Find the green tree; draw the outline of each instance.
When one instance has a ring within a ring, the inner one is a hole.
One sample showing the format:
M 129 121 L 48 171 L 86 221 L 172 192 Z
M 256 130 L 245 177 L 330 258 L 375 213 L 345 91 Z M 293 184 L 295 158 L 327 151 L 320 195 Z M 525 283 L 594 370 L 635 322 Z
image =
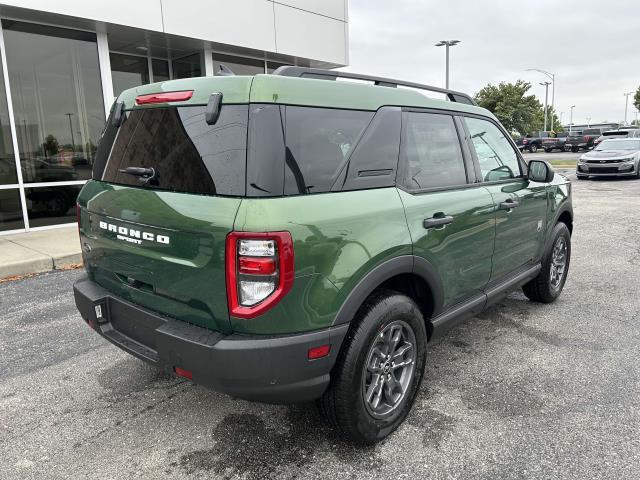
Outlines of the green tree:
M 640 111 L 640 86 L 639 86 L 635 94 L 634 99 L 634 105 L 637 110 Z
M 515 84 L 503 82 L 496 86 L 489 83 L 475 95 L 475 99 L 478 104 L 492 112 L 512 135 L 523 135 L 537 131 L 542 130 L 544 126 L 544 107 L 534 95 L 528 93 L 531 88 L 531 84 L 519 79 Z M 550 129 L 552 117 L 555 129 L 561 128 L 560 123 L 553 109 L 549 105 L 547 129 Z

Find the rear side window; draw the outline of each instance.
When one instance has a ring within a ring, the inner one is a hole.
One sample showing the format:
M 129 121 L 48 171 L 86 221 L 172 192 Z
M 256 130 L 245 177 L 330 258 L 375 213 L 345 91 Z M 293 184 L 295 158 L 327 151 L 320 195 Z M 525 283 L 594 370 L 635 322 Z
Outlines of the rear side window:
M 284 195 L 291 195 L 328 192 L 338 177 L 351 150 L 373 117 L 375 112 L 319 108 L 287 106 L 285 110 L 285 141 L 286 145 L 284 177 Z
M 94 169 L 94 179 L 117 184 L 135 186 L 143 186 L 140 177 L 122 172 L 129 167 L 153 168 L 158 176 L 144 186 L 150 188 L 191 193 L 242 196 L 245 192 L 246 146 L 248 110 L 248 105 L 224 105 L 215 125 L 207 125 L 204 115 L 205 107 L 199 106 L 143 109 L 128 111 L 125 120 L 114 136 L 114 127 L 108 126 L 98 150 L 97 165 L 104 164 Z
M 481 171 L 483 181 L 493 181 L 514 178 L 521 175 L 518 157 L 514 148 L 501 130 L 491 122 L 477 118 L 465 117 L 464 119 L 470 134 Z
M 453 118 L 451 115 L 414 112 L 406 112 L 403 122 L 404 130 L 401 148 L 401 158 L 404 164 L 405 172 L 403 183 L 408 189 L 421 189 L 462 185 L 467 183 L 466 171 L 461 146 Z

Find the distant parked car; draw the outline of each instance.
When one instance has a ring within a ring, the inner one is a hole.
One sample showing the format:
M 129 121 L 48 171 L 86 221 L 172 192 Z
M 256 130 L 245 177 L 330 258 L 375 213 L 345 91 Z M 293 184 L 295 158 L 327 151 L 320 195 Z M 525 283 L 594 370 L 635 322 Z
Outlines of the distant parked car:
M 595 128 L 590 129 L 585 129 L 581 131 L 575 131 L 571 132 L 566 142 L 566 147 L 572 151 L 577 153 L 580 149 L 589 150 L 594 147 L 594 142 L 602 133 L 601 129 Z
M 555 137 L 550 138 L 546 138 L 542 140 L 542 147 L 544 148 L 545 152 L 549 153 L 555 150 L 565 151 L 567 149 L 566 144 L 567 140 L 569 136 L 569 132 L 558 132 Z
M 543 148 L 542 143 L 543 139 L 550 138 L 552 137 L 552 132 L 540 131 L 533 134 L 529 134 L 522 138 L 519 147 L 522 150 L 527 150 L 532 153 L 536 153 L 538 149 Z
M 578 179 L 585 179 L 591 176 L 635 176 L 640 179 L 640 138 L 608 138 L 603 141 L 592 151 L 588 152 L 581 156 L 577 164 L 576 175 Z
M 640 138 L 640 129 L 635 128 L 635 129 L 628 128 L 626 129 L 622 129 L 610 130 L 603 132 L 601 136 L 597 138 L 594 142 L 594 146 L 598 145 L 604 140 L 608 138 Z

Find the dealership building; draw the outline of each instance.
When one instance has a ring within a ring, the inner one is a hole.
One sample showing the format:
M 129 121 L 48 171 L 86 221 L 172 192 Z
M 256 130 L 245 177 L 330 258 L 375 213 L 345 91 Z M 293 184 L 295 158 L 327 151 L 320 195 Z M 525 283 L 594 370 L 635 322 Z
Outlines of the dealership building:
M 82 185 L 90 176 L 97 143 L 113 100 L 122 90 L 148 83 L 181 78 L 216 75 L 222 63 L 237 74 L 267 73 L 284 64 L 331 68 L 346 65 L 348 61 L 348 31 L 347 0 L 152 0 L 111 0 L 107 2 L 74 0 L 0 0 L 0 234 L 55 228 L 75 223 L 75 198 Z

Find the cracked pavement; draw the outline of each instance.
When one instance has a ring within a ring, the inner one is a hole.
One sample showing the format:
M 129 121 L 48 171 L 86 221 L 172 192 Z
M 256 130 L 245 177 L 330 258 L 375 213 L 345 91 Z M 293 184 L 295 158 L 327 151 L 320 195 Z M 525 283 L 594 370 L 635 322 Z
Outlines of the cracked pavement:
M 384 443 L 368 448 L 350 446 L 321 424 L 313 405 L 281 406 L 255 404 L 231 398 L 164 374 L 117 349 L 90 330 L 75 311 L 71 286 L 81 271 L 57 272 L 0 285 L 0 479 L 61 478 L 333 478 L 511 478 L 615 479 L 640 478 L 640 259 L 640 180 L 574 180 L 575 225 L 572 262 L 564 293 L 554 305 L 535 305 L 517 292 L 492 308 L 454 329 L 441 341 L 430 346 L 425 377 L 413 410 L 404 425 Z

